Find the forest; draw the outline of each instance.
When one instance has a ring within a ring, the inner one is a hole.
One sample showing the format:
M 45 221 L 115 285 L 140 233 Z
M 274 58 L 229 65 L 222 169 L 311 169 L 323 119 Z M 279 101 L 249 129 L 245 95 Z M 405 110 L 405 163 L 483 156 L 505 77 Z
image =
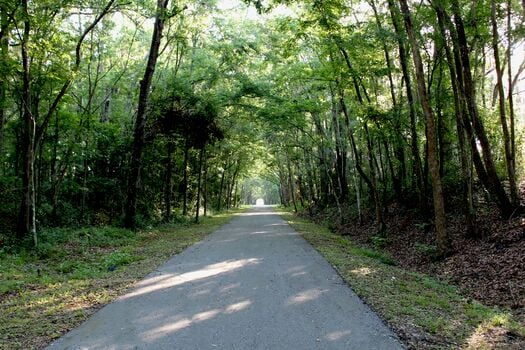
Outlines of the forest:
M 56 232 L 85 228 L 138 231 L 162 225 L 193 222 L 263 200 L 267 204 L 278 204 L 367 248 L 384 252 L 405 269 L 429 274 L 459 286 L 470 297 L 523 318 L 525 305 L 525 145 L 525 0 L 431 0 L 412 3 L 406 0 L 247 0 L 243 1 L 121 0 L 1 0 L 0 9 L 0 260 L 6 261 L 14 256 L 48 256 L 59 243 Z M 11 284 L 0 289 L 0 301 L 18 290 Z

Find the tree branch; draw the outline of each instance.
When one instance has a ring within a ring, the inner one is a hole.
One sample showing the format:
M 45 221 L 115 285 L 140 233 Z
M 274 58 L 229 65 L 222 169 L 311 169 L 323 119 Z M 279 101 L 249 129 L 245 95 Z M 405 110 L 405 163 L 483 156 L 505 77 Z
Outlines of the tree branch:
M 41 125 L 37 128 L 36 132 L 35 141 L 35 147 L 39 144 L 50 120 L 52 116 L 56 111 L 61 100 L 64 96 L 67 91 L 73 80 L 73 76 L 70 76 L 64 83 L 62 87 L 57 95 L 53 101 Z M 76 59 L 75 60 L 75 64 L 73 68 L 74 72 L 78 71 L 81 61 L 81 51 L 82 45 L 86 37 L 96 26 L 110 11 L 112 7 L 116 0 L 109 0 L 105 7 L 90 25 L 85 29 L 83 33 L 78 40 L 75 50 Z

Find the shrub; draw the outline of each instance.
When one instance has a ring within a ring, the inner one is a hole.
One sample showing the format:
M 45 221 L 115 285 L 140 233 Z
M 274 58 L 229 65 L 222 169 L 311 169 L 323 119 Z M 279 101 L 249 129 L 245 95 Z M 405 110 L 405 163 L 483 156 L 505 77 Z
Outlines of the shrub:
M 111 270 L 116 268 L 120 266 L 126 265 L 138 259 L 126 251 L 116 251 L 104 257 L 101 263 L 101 267 L 105 270 Z

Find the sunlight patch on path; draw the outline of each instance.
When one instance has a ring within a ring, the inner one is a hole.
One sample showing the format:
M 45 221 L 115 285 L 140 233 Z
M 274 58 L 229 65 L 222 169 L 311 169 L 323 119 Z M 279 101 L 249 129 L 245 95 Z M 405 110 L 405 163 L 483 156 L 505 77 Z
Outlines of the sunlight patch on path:
M 175 322 L 164 325 L 153 330 L 141 334 L 142 339 L 146 341 L 154 341 L 157 339 L 164 337 L 169 334 L 177 332 L 193 325 L 199 323 L 209 320 L 221 314 L 232 314 L 236 312 L 239 312 L 249 307 L 253 303 L 249 300 L 245 300 L 240 302 L 232 304 L 223 309 L 214 309 L 198 313 L 190 318 L 184 318 Z
M 260 261 L 256 258 L 251 258 L 222 262 L 209 265 L 202 269 L 177 275 L 168 275 L 169 277 L 165 275 L 156 276 L 145 279 L 142 283 L 139 284 L 137 289 L 122 297 L 122 299 L 127 299 L 160 290 L 177 286 L 189 282 L 194 282 L 209 277 L 225 273 L 231 272 L 244 267 L 256 264 Z
M 305 303 L 316 299 L 320 297 L 323 293 L 327 292 L 327 290 L 315 289 L 309 289 L 309 290 L 298 293 L 287 300 L 286 305 L 295 305 Z
M 338 331 L 332 332 L 326 335 L 325 338 L 326 339 L 330 341 L 337 341 L 345 337 L 348 337 L 352 332 L 348 330 L 346 331 Z

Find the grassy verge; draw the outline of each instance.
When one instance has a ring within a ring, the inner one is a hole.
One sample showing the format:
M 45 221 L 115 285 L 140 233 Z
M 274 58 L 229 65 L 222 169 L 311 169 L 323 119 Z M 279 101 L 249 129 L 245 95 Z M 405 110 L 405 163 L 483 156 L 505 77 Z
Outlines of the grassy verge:
M 112 227 L 76 229 L 58 229 L 42 232 L 41 239 L 42 243 L 37 251 L 21 252 L 14 254 L 0 253 L 0 349 L 26 349 L 41 348 L 85 320 L 99 308 L 115 299 L 134 283 L 156 268 L 170 257 L 202 239 L 208 234 L 227 222 L 236 212 L 230 212 L 205 218 L 198 224 L 187 224 L 169 225 L 137 232 Z
M 463 297 L 456 288 L 425 275 L 408 271 L 395 266 L 395 262 L 388 256 L 379 251 L 362 248 L 355 245 L 348 239 L 334 234 L 328 229 L 296 216 L 284 210 L 281 214 L 285 220 L 328 260 L 358 295 L 378 313 L 393 329 L 410 349 L 525 349 L 525 328 L 510 312 L 489 307 Z

